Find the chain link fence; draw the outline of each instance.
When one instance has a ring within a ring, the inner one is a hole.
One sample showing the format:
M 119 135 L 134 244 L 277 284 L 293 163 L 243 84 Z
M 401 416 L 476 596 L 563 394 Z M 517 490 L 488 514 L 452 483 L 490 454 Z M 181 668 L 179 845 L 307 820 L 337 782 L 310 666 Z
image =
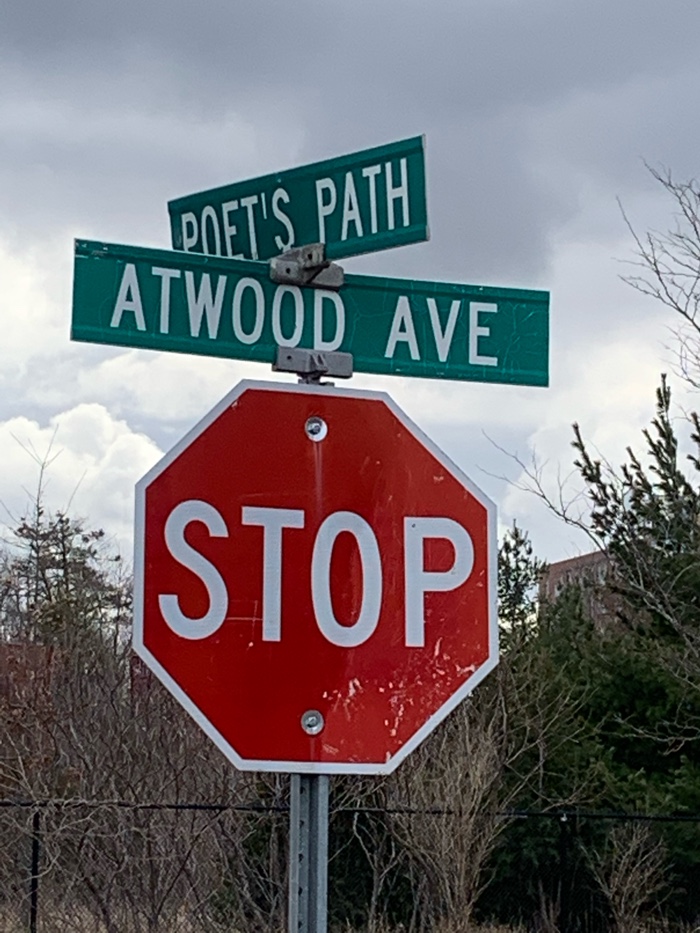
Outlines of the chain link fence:
M 501 815 L 507 828 L 485 869 L 475 909 L 468 919 L 456 915 L 442 898 L 440 879 L 432 878 L 428 859 L 404 843 L 414 821 L 435 820 L 450 834 L 452 812 L 448 807 L 420 811 L 410 808 L 337 807 L 331 816 L 330 927 L 333 931 L 379 933 L 464 933 L 471 930 L 555 933 L 632 933 L 700 930 L 700 917 L 692 917 L 692 903 L 700 896 L 700 858 L 700 816 L 676 816 L 516 811 Z M 257 806 L 69 801 L 1 800 L 0 805 L 0 933 L 260 933 L 286 930 L 288 813 L 285 802 Z M 668 831 L 687 837 L 688 865 L 667 864 L 664 837 Z

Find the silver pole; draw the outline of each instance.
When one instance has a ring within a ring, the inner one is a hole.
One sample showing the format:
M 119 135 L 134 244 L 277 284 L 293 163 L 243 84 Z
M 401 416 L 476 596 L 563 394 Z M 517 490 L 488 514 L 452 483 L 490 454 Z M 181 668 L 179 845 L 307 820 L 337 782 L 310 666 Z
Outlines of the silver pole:
M 290 774 L 290 837 L 288 933 L 327 933 L 328 824 L 329 777 L 325 775 Z

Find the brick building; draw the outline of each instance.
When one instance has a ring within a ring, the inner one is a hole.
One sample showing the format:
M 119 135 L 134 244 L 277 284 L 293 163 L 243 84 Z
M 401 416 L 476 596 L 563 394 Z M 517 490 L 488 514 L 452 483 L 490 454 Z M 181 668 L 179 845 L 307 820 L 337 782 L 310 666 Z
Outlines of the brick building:
M 569 586 L 578 586 L 581 592 L 585 609 L 597 625 L 608 625 L 615 617 L 620 598 L 611 593 L 605 585 L 611 574 L 610 559 L 605 551 L 598 550 L 548 565 L 541 579 L 539 589 L 539 598 L 541 604 L 554 602 Z

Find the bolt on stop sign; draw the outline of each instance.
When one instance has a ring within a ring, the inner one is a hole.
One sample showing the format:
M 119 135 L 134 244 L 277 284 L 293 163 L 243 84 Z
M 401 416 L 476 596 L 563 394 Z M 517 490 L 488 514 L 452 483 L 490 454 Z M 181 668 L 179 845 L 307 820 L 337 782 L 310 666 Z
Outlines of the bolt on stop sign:
M 390 773 L 497 663 L 495 506 L 384 394 L 334 388 L 244 381 L 225 398 L 137 484 L 136 496 L 136 596 L 134 648 L 237 768 L 312 773 Z

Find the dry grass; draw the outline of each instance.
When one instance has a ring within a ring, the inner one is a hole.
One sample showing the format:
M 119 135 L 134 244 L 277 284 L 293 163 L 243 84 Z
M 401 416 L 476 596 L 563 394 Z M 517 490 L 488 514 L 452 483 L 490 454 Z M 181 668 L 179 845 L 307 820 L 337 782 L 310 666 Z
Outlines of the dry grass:
M 65 905 L 55 905 L 41 900 L 38 921 L 38 933 L 110 933 L 110 928 L 91 912 L 83 908 L 68 909 Z M 0 933 L 27 933 L 29 926 L 29 909 L 26 903 L 21 908 L 11 907 L 0 907 Z M 158 929 L 164 933 L 207 933 L 207 928 L 200 923 L 194 924 L 184 916 L 176 916 L 163 921 Z M 125 918 L 114 920 L 111 929 L 118 929 L 119 933 L 146 933 L 147 927 L 146 922 L 136 923 Z M 252 931 L 228 928 L 226 933 L 252 933 Z M 220 928 L 212 926 L 208 927 L 211 933 L 220 933 Z

